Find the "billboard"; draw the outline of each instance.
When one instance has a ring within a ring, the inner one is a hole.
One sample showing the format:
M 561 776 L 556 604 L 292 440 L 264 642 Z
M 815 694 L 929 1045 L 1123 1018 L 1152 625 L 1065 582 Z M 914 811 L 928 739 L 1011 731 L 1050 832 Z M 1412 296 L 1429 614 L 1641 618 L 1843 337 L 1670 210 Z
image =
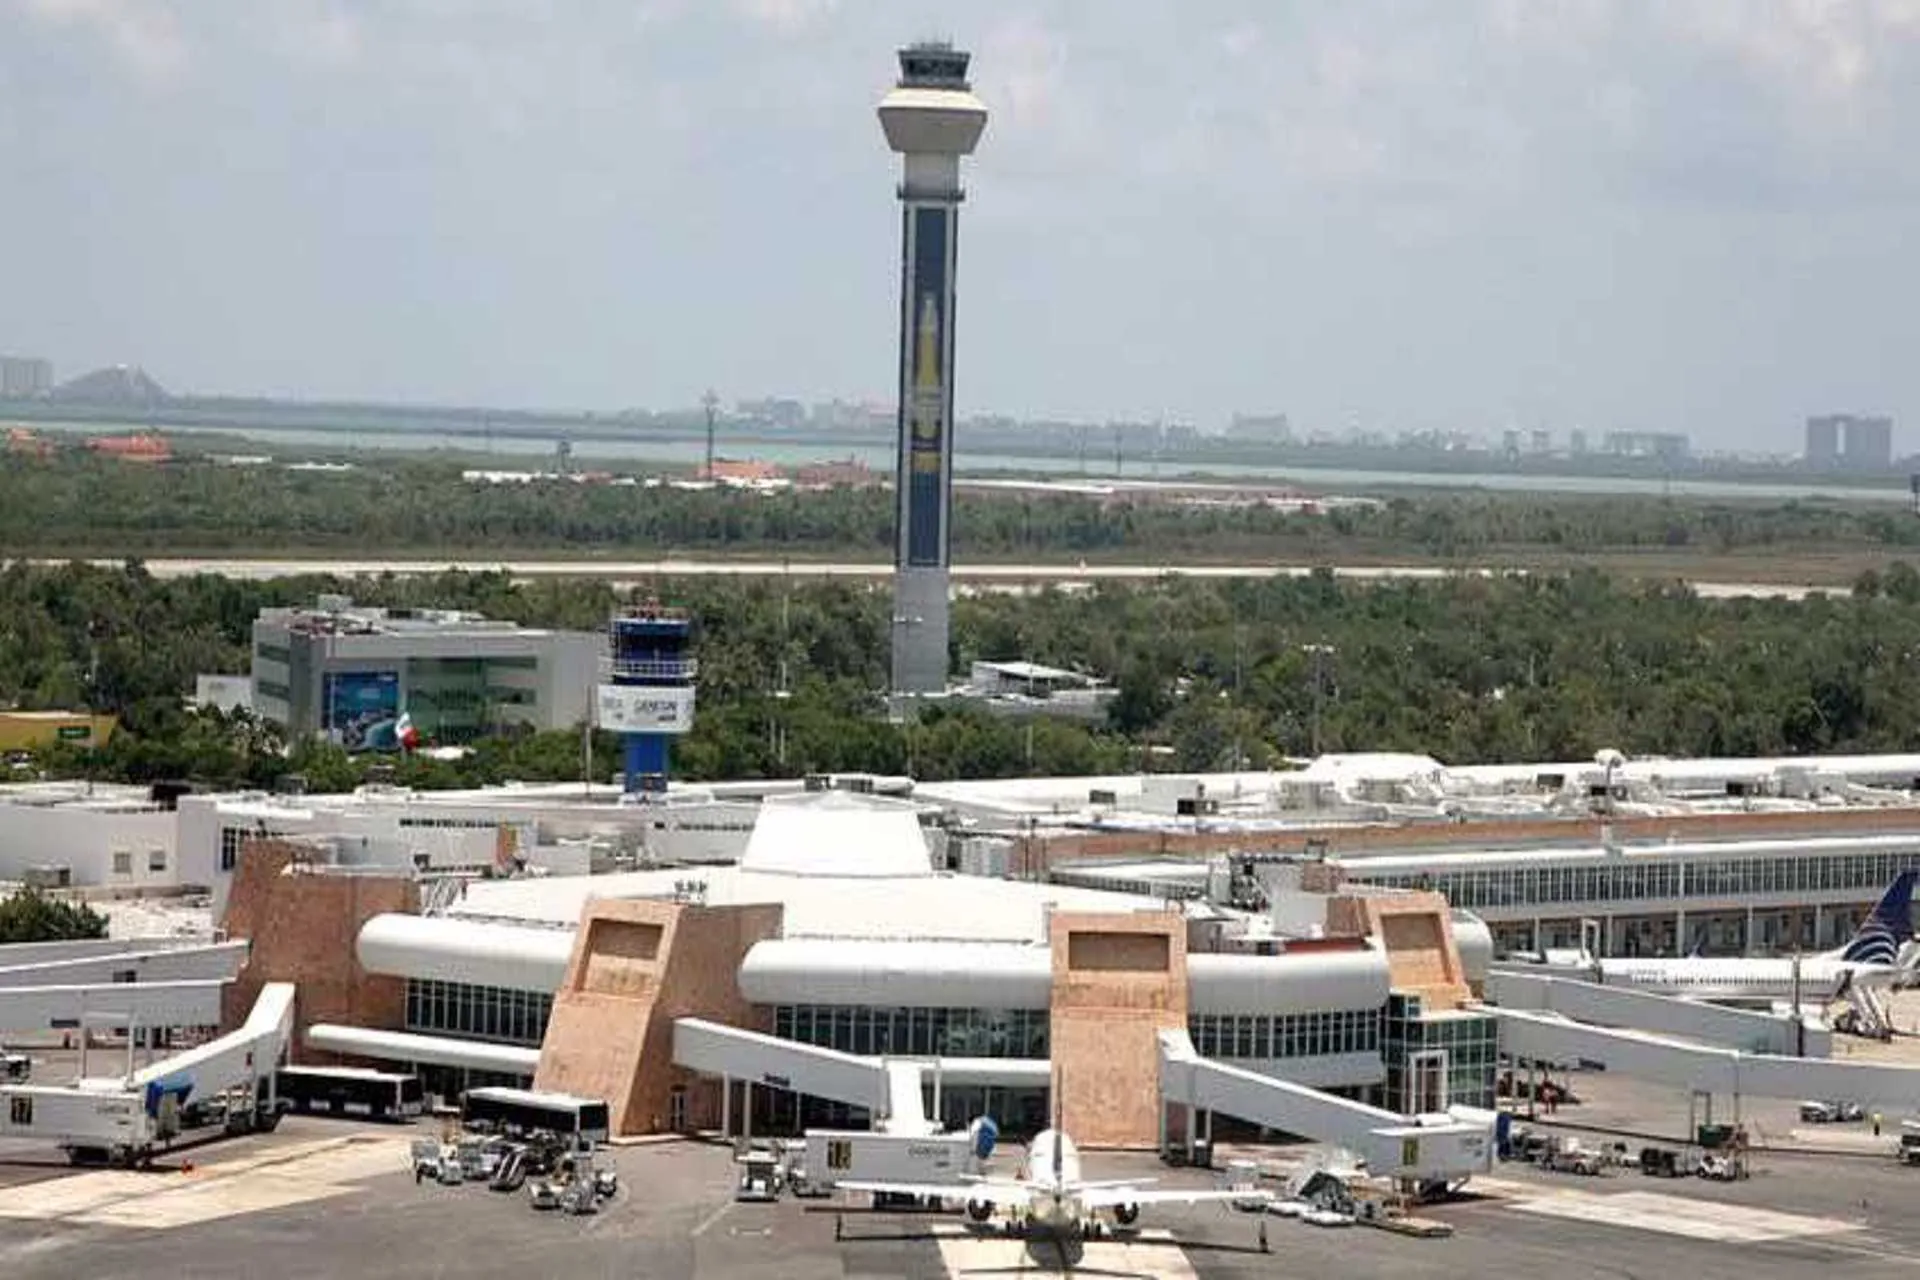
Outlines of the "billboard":
M 906 563 L 910 566 L 939 566 L 946 562 L 943 519 L 946 496 L 944 461 L 949 444 L 947 358 L 949 351 L 948 268 L 953 209 L 945 206 L 911 207 L 911 268 L 906 284 L 911 293 L 906 303 L 910 334 L 907 392 L 902 408 L 906 435 L 905 472 L 901 482 L 907 518 Z
M 694 713 L 695 689 L 691 687 L 601 685 L 596 688 L 594 719 L 595 727 L 618 733 L 684 734 L 690 730 Z
M 400 712 L 400 680 L 398 671 L 328 672 L 323 679 L 322 728 L 327 738 L 351 751 L 399 749 L 397 728 Z

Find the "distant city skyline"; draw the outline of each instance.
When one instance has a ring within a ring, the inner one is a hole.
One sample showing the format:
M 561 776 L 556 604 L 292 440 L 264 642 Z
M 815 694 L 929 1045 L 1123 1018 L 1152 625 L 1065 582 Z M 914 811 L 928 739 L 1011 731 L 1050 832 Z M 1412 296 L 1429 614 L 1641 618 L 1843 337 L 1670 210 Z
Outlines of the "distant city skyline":
M 1800 450 L 1808 417 L 1846 411 L 1902 423 L 1920 420 L 1920 373 L 1905 356 L 1907 299 L 1920 292 L 1920 252 L 1910 236 L 1920 171 L 1904 125 L 1920 113 L 1920 10 L 1893 0 L 1827 6 L 1609 0 L 1364 1 L 1281 10 L 1243 0 L 1194 5 L 885 4 L 827 0 L 657 0 L 545 12 L 497 0 L 373 8 L 320 0 L 0 0 L 0 162 L 9 179 L 0 225 L 14 251 L 0 307 L 0 352 L 48 358 L 62 372 L 137 363 L 175 392 L 543 409 L 694 405 L 705 388 L 783 388 L 804 401 L 893 399 L 898 290 L 893 165 L 872 118 L 900 42 L 937 31 L 974 50 L 973 84 L 995 113 L 968 187 L 957 413 L 1090 422 L 1167 420 L 1221 430 L 1235 413 L 1287 413 L 1298 429 L 1678 431 L 1704 449 Z

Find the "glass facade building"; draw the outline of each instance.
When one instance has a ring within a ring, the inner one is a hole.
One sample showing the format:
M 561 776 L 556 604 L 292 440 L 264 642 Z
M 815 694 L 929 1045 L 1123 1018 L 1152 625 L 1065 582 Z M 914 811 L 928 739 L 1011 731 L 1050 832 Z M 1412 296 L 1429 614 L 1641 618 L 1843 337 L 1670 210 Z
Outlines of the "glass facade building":
M 1425 1012 L 1419 996 L 1396 993 L 1390 996 L 1381 1023 L 1380 1045 L 1386 1072 L 1384 1107 L 1406 1114 L 1440 1111 L 1452 1104 L 1492 1109 L 1497 1059 L 1497 1020 L 1490 1015 L 1461 1011 Z
M 1581 865 L 1534 863 L 1434 871 L 1371 871 L 1363 858 L 1346 863 L 1347 876 L 1355 881 L 1389 887 L 1434 890 L 1444 895 L 1453 907 L 1492 913 L 1527 911 L 1542 914 L 1578 907 L 1644 908 L 1650 903 L 1692 900 L 1722 902 L 1745 896 L 1857 893 L 1864 902 L 1874 900 L 1899 873 L 1920 862 L 1920 854 L 1894 851 L 1857 853 L 1803 853 L 1775 856 L 1704 858 L 1618 858 Z

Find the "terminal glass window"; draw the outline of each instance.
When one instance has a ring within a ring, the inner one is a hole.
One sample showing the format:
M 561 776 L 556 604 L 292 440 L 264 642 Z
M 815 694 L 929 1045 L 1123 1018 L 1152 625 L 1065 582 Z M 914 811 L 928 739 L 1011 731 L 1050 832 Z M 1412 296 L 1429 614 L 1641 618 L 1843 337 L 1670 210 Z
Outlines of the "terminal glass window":
M 406 1028 L 411 1031 L 534 1046 L 542 1044 L 551 1012 L 552 996 L 545 992 L 410 978 L 407 990 Z
M 1377 1009 L 1314 1012 L 1294 1015 L 1190 1015 L 1189 1033 L 1197 1053 L 1204 1057 L 1254 1060 L 1378 1053 L 1380 1042 L 1381 1012 Z

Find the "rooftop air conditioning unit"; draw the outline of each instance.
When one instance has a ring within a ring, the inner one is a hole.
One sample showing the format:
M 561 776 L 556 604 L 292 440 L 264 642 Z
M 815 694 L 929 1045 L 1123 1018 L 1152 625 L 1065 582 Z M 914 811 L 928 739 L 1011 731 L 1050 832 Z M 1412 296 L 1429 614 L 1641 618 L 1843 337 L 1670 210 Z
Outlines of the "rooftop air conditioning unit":
M 831 789 L 831 779 L 825 774 L 807 774 L 804 779 L 804 791 L 811 793 L 823 792 Z

